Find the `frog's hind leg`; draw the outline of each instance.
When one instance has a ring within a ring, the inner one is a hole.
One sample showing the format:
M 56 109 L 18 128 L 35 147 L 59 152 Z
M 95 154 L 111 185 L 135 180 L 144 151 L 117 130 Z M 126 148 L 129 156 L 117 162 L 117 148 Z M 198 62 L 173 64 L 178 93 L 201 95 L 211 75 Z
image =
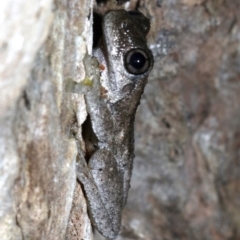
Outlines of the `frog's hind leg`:
M 121 226 L 121 215 L 123 204 L 123 187 L 122 178 L 118 170 L 116 161 L 111 153 L 106 150 L 98 150 L 90 159 L 87 166 L 85 159 L 79 160 L 76 166 L 77 168 L 77 176 L 80 182 L 82 183 L 87 197 L 90 215 L 93 224 L 96 229 L 103 235 L 109 239 L 114 239 L 118 234 L 120 230 Z

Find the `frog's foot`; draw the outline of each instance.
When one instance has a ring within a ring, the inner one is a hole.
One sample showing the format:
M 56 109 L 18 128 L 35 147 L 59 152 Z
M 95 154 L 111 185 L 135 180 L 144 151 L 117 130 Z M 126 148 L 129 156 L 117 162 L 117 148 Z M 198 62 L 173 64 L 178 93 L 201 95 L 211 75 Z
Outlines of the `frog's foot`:
M 66 92 L 78 93 L 81 94 L 88 94 L 86 93 L 91 92 L 94 90 L 98 92 L 100 91 L 100 75 L 99 64 L 96 58 L 89 55 L 86 55 L 83 60 L 85 71 L 85 78 L 83 79 L 79 82 L 77 82 L 73 79 L 69 78 L 65 80 L 65 84 L 64 88 Z
M 93 57 L 89 56 L 85 56 L 84 60 L 83 60 L 85 68 L 86 75 L 85 79 L 81 82 L 87 89 L 88 87 L 88 92 L 91 96 L 91 94 L 98 96 L 99 96 L 101 87 L 100 84 L 100 73 L 99 64 L 97 58 Z

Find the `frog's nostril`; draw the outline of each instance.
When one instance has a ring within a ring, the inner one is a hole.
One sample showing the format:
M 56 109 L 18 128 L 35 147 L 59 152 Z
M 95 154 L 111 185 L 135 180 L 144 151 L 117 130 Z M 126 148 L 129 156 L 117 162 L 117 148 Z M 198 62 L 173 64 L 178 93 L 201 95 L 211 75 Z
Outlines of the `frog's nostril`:
M 134 84 L 132 83 L 130 83 L 126 85 L 122 88 L 122 93 L 127 93 L 131 92 L 134 86 Z

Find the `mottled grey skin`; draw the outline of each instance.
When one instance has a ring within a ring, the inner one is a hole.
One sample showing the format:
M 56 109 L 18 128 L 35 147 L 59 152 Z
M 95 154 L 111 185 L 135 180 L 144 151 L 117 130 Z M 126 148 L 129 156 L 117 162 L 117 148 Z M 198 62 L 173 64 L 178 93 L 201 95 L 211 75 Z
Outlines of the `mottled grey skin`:
M 130 180 L 132 171 L 134 154 L 134 120 L 137 107 L 140 103 L 140 99 L 147 81 L 147 77 L 153 65 L 153 60 L 152 55 L 146 44 L 146 36 L 150 27 L 149 20 L 141 14 L 131 16 L 129 13 L 123 10 L 115 10 L 107 13 L 103 19 L 103 36 L 94 52 L 94 55 L 102 66 L 101 78 L 98 77 L 98 71 L 93 66 L 86 70 L 89 76 L 93 76 L 93 85 L 85 95 L 87 110 L 90 117 L 90 121 L 89 125 L 93 133 L 89 134 L 84 137 L 89 160 L 87 165 L 83 155 L 79 153 L 79 162 L 77 165 L 77 174 L 79 181 L 83 184 L 87 197 L 91 219 L 94 226 L 101 234 L 110 239 L 114 239 L 119 233 L 121 226 L 121 216 L 122 210 L 127 200 L 128 191 L 130 187 Z M 145 73 L 136 75 L 128 72 L 125 67 L 125 55 L 132 49 L 141 49 L 146 53 L 148 66 Z M 93 58 L 91 66 L 95 64 Z

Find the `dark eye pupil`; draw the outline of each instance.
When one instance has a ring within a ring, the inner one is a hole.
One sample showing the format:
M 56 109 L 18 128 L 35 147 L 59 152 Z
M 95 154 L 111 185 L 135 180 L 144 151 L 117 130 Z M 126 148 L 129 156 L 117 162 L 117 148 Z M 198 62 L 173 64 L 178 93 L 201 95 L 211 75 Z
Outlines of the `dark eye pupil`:
M 149 72 L 151 70 L 153 63 L 151 52 L 146 48 L 147 49 L 140 48 L 136 48 L 128 51 L 126 53 L 124 57 L 124 62 L 125 68 L 127 72 L 136 76 L 139 75 Z
M 136 69 L 140 69 L 144 66 L 146 62 L 146 58 L 145 57 L 142 53 L 138 52 L 135 52 L 135 54 L 134 52 L 130 58 L 129 64 Z

